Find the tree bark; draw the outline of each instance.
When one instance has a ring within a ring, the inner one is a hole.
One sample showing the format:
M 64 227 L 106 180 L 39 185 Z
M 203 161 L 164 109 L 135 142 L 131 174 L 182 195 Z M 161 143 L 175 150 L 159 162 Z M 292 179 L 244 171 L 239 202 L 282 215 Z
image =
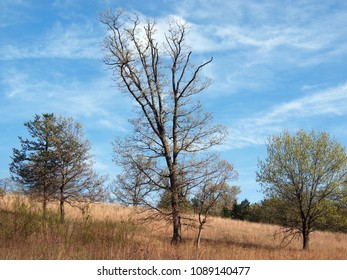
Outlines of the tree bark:
M 61 189 L 60 200 L 60 222 L 63 223 L 64 223 L 65 217 L 64 201 L 64 191 L 65 190 Z
M 44 195 L 42 207 L 43 209 L 43 218 L 45 221 L 47 214 L 46 216 L 47 210 L 47 201 L 45 196 Z
M 172 210 L 173 230 L 173 235 L 172 239 L 171 244 L 176 244 L 180 243 L 182 238 L 181 235 L 181 219 L 180 215 L 179 206 L 178 195 L 176 190 L 173 190 L 172 193 Z
M 130 16 L 123 11 L 114 12 L 108 11 L 101 16 L 100 20 L 111 31 L 104 41 L 104 47 L 110 52 L 105 57 L 104 63 L 117 75 L 122 90 L 128 93 L 137 102 L 140 113 L 140 117 L 131 121 L 135 128 L 134 136 L 128 138 L 132 144 L 128 151 L 132 153 L 139 153 L 152 161 L 153 165 L 158 165 L 158 172 L 153 178 L 141 170 L 158 190 L 168 192 L 171 196 L 171 218 L 173 230 L 171 244 L 177 244 L 181 242 L 181 196 L 183 188 L 197 188 L 193 181 L 183 184 L 181 182 L 188 172 L 188 166 L 194 155 L 222 142 L 225 133 L 220 126 L 209 126 L 211 115 L 203 112 L 200 102 L 193 102 L 191 98 L 209 86 L 209 79 L 200 80 L 200 75 L 203 68 L 213 60 L 211 59 L 195 67 L 191 60 L 191 52 L 189 47 L 185 45 L 186 29 L 186 24 L 174 20 L 169 25 L 169 30 L 165 33 L 164 49 L 158 46 L 162 43 L 156 40 L 156 23 L 151 20 L 147 20 L 144 28 L 145 34 L 142 33 L 142 21 L 139 15 Z M 168 175 L 171 184 L 166 184 Z M 150 205 L 151 208 L 156 209 L 156 205 Z M 129 27 L 124 22 L 131 23 Z M 182 170 L 179 173 L 176 168 Z
M 306 232 L 304 231 L 302 235 L 303 235 L 303 249 L 305 250 L 309 249 L 309 236 L 308 232 Z
M 202 232 L 203 226 L 204 225 L 200 224 L 198 230 L 198 234 L 196 242 L 197 250 L 200 246 L 201 236 Z
M 181 218 L 179 214 L 174 214 L 173 217 L 173 235 L 171 243 L 173 244 L 177 244 L 181 243 L 181 224 L 180 220 Z
M 309 227 L 306 222 L 306 219 L 303 219 L 302 225 L 302 229 L 303 245 L 303 249 L 305 250 L 309 249 Z

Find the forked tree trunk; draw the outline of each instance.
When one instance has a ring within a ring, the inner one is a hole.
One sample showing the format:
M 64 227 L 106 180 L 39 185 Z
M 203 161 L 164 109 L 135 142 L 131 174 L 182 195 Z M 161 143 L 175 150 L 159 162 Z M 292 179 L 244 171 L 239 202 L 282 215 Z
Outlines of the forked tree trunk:
M 203 112 L 200 102 L 192 102 L 192 97 L 205 89 L 209 84 L 208 79 L 201 81 L 200 74 L 203 68 L 213 60 L 211 59 L 197 66 L 192 65 L 190 49 L 186 45 L 186 24 L 175 20 L 170 23 L 164 40 L 165 52 L 161 53 L 160 42 L 156 40 L 156 25 L 154 21 L 147 19 L 144 27 L 139 15 L 130 16 L 123 11 L 114 12 L 108 11 L 101 16 L 100 20 L 112 32 L 104 41 L 104 46 L 109 52 L 104 61 L 120 79 L 120 87 L 125 89 L 136 101 L 141 111 L 141 116 L 131 121 L 135 129 L 134 138 L 130 137 L 134 152 L 143 152 L 150 157 L 155 165 L 157 158 L 164 157 L 167 165 L 156 185 L 162 189 L 170 191 L 172 211 L 171 216 L 173 229 L 172 244 L 177 244 L 181 242 L 181 219 L 179 195 L 181 186 L 177 185 L 177 176 L 181 176 L 176 171 L 176 167 L 189 165 L 189 159 L 179 158 L 178 154 L 202 152 L 222 142 L 225 132 L 221 126 L 212 126 L 208 125 L 212 119 L 211 115 Z M 170 185 L 165 187 L 157 184 L 161 179 L 166 179 L 168 174 L 170 178 Z M 139 36 L 140 30 L 145 31 L 143 36 Z M 170 60 L 165 59 L 170 56 Z
M 200 211 L 199 215 L 199 219 L 198 219 L 199 221 L 198 234 L 196 242 L 197 249 L 199 249 L 201 240 L 201 238 L 203 227 L 206 222 L 206 214 L 202 219 L 202 214 Z

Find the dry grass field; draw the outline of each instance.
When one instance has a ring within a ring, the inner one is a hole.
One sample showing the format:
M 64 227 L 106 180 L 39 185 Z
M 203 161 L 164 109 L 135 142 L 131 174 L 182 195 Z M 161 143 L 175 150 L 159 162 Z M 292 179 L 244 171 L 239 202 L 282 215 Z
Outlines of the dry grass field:
M 55 213 L 58 206 L 50 204 L 51 213 L 44 224 L 37 213 L 37 205 L 30 203 L 24 198 L 5 197 L 0 199 L 0 259 L 79 259 L 83 260 L 110 259 L 125 259 L 129 260 L 160 259 L 176 260 L 181 259 L 201 259 L 218 260 L 222 259 L 281 260 L 324 260 L 347 259 L 347 235 L 342 233 L 316 232 L 311 235 L 311 249 L 302 251 L 300 240 L 296 240 L 285 248 L 280 246 L 281 240 L 274 235 L 278 227 L 271 225 L 260 224 L 219 218 L 211 218 L 203 231 L 201 246 L 197 251 L 194 243 L 197 233 L 196 229 L 185 229 L 183 233 L 184 241 L 178 246 L 170 245 L 171 228 L 164 225 L 159 229 L 153 224 L 139 224 L 136 220 L 136 215 L 132 208 L 123 207 L 112 204 L 98 204 L 92 205 L 88 216 L 82 214 L 80 210 L 76 208 L 66 207 L 67 221 L 63 224 L 59 224 L 59 218 Z

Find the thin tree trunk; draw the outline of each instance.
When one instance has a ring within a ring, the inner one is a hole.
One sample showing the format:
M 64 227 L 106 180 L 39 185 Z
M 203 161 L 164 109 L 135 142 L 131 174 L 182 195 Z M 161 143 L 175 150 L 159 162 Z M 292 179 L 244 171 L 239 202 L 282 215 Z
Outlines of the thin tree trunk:
M 43 210 L 42 208 L 43 212 L 43 220 L 46 220 L 46 214 L 47 210 L 46 212 L 47 208 L 47 201 L 45 196 L 43 199 L 43 205 L 42 206 Z
M 198 234 L 196 242 L 197 249 L 199 249 L 201 240 L 201 238 L 203 227 L 206 222 L 206 214 L 202 219 L 202 214 L 203 213 L 199 212 L 199 221 Z
M 64 223 L 65 217 L 64 201 L 64 193 L 63 189 L 61 189 L 60 198 L 60 222 L 63 223 Z
M 43 215 L 43 220 L 46 220 L 47 210 L 47 205 L 48 197 L 46 183 L 45 181 L 43 188 L 43 201 L 42 205 Z
M 60 201 L 60 222 L 63 223 L 64 223 L 65 215 L 64 205 L 64 201 L 62 201 L 64 200 Z
M 203 226 L 201 223 L 199 226 L 197 239 L 196 242 L 197 249 L 199 249 L 201 240 L 201 237 Z

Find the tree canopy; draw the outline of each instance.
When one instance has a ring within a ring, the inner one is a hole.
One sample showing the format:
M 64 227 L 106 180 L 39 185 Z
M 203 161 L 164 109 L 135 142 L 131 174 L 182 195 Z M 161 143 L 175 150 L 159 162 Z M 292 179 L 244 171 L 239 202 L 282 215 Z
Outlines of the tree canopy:
M 260 182 L 265 195 L 269 198 L 275 198 L 280 201 L 286 212 L 286 216 L 281 222 L 285 230 L 286 236 L 292 238 L 299 234 L 303 237 L 303 249 L 309 248 L 309 234 L 316 229 L 317 224 L 328 212 L 329 201 L 341 197 L 343 186 L 346 182 L 347 174 L 347 159 L 345 148 L 325 132 L 317 133 L 313 131 L 309 134 L 302 130 L 293 135 L 288 132 L 284 132 L 280 135 L 269 138 L 267 144 L 267 158 L 258 162 L 257 182 Z
M 30 139 L 19 137 L 21 145 L 21 149 L 13 149 L 13 155 L 10 167 L 14 179 L 22 184 L 26 192 L 32 196 L 42 201 L 44 216 L 46 211 L 47 203 L 52 200 L 58 200 L 60 203 L 60 208 L 61 220 L 64 221 L 64 203 L 74 204 L 76 202 L 91 202 L 100 199 L 103 194 L 103 190 L 102 185 L 105 180 L 105 177 L 99 177 L 92 169 L 93 164 L 92 157 L 89 152 L 90 148 L 90 143 L 84 139 L 82 127 L 80 123 L 76 122 L 71 118 L 58 117 L 53 114 L 42 114 L 42 116 L 36 114 L 33 121 L 29 121 L 24 124 L 27 128 L 30 135 Z

